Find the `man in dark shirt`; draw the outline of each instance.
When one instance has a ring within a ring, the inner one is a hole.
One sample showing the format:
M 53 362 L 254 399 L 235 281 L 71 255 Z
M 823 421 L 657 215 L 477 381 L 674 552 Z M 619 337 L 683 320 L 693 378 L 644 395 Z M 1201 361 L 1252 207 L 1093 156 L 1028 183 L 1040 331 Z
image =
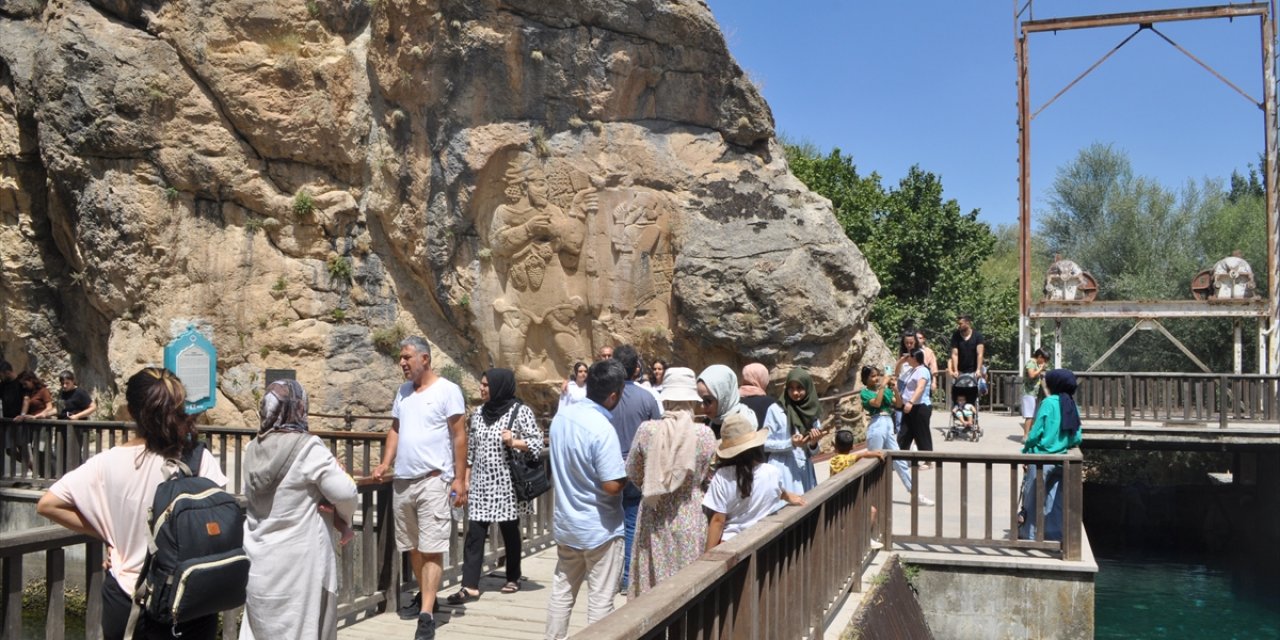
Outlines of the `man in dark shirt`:
M 617 434 L 624 463 L 629 453 L 633 439 L 641 423 L 662 418 L 662 411 L 656 399 L 648 390 L 636 384 L 635 380 L 640 376 L 642 367 L 638 353 L 632 345 L 622 345 L 613 351 L 613 358 L 621 364 L 627 376 L 619 402 L 612 410 L 611 422 Z M 625 554 L 621 584 L 623 590 L 627 588 L 629 577 L 629 564 L 637 517 L 642 495 L 640 488 L 629 482 L 623 491 L 623 500 L 625 531 Z
M 96 409 L 96 404 L 88 392 L 78 387 L 74 374 L 67 369 L 60 373 L 61 389 L 60 395 L 61 407 L 58 413 L 58 418 L 64 420 L 73 420 L 88 419 Z
M 22 409 L 24 393 L 20 383 L 16 379 L 17 375 L 12 365 L 8 361 L 0 360 L 0 402 L 3 406 L 1 415 L 5 418 L 13 418 L 20 414 Z
M 984 339 L 981 333 L 973 329 L 971 316 L 965 314 L 958 317 L 958 329 L 951 335 L 950 356 L 948 363 L 948 372 L 953 380 L 961 374 L 967 373 L 973 374 L 980 379 L 984 377 L 983 366 L 985 351 Z M 952 392 L 953 402 L 957 401 L 958 394 L 962 391 L 972 399 L 972 387 L 957 387 L 953 385 Z

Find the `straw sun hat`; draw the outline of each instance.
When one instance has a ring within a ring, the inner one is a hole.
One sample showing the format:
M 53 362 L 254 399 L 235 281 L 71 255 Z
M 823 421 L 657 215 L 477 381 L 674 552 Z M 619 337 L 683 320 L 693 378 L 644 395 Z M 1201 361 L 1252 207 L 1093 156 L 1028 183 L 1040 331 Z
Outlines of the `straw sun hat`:
M 664 402 L 700 402 L 701 398 L 697 391 L 696 377 L 692 369 L 681 367 L 666 369 L 662 383 L 661 397 Z
M 756 429 L 747 418 L 740 414 L 735 413 L 725 419 L 720 429 L 721 439 L 716 453 L 719 458 L 725 460 L 735 457 L 746 450 L 761 446 L 765 443 L 768 433 L 768 429 Z

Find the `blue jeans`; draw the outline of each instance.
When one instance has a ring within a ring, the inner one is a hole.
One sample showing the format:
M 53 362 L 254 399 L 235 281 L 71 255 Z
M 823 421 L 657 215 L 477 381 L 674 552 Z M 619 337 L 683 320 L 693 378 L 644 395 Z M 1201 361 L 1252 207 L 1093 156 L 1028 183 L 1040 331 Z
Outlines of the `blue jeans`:
M 867 441 L 867 447 L 869 451 L 885 450 L 894 451 L 899 450 L 898 444 L 893 432 L 893 422 L 891 417 L 887 415 L 879 415 L 873 418 L 868 428 Z M 906 460 L 895 460 L 894 465 L 897 472 L 908 492 L 912 491 L 912 485 Z
M 629 569 L 638 513 L 643 495 L 641 491 L 628 483 L 624 489 L 623 498 L 624 520 L 624 557 L 620 588 L 625 591 L 629 584 Z
M 1044 473 L 1045 495 L 1045 502 L 1043 506 L 1044 522 L 1044 539 L 1058 541 L 1062 539 L 1063 518 L 1062 509 L 1062 495 L 1059 490 L 1063 475 L 1062 465 L 1048 464 L 1044 465 L 1029 465 L 1022 489 L 1022 508 L 1020 512 L 1024 521 L 1019 526 L 1019 539 L 1036 539 L 1036 512 L 1037 508 L 1035 491 L 1037 473 Z

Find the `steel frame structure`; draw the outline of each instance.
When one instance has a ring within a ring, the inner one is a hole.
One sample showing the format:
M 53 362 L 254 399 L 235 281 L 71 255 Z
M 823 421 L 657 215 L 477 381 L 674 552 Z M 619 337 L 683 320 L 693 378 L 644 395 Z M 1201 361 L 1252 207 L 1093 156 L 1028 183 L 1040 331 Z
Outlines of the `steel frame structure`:
M 1032 0 L 1013 0 L 1018 96 L 1020 293 L 1019 362 L 1029 359 L 1032 347 L 1040 344 L 1039 321 L 1049 318 L 1055 322 L 1055 365 L 1061 365 L 1061 323 L 1064 318 L 1136 318 L 1135 329 L 1159 327 L 1158 318 L 1187 317 L 1234 317 L 1236 374 L 1240 372 L 1242 359 L 1241 323 L 1244 318 L 1258 318 L 1259 373 L 1280 373 L 1280 339 L 1275 330 L 1280 326 L 1277 255 L 1280 251 L 1280 176 L 1277 172 L 1277 116 L 1275 44 L 1276 32 L 1274 0 L 1244 4 L 1194 7 L 1034 20 Z M 1264 302 L 1239 305 L 1217 305 L 1193 301 L 1138 301 L 1107 304 L 1096 302 L 1084 303 L 1032 302 L 1031 250 L 1030 125 L 1034 118 L 1138 34 L 1149 29 L 1264 111 L 1265 139 L 1264 184 L 1267 221 L 1267 258 L 1268 290 Z M 1260 24 L 1264 98 L 1258 101 L 1154 27 L 1159 23 L 1199 20 L 1258 17 Z M 1028 50 L 1030 34 L 1125 25 L 1138 26 L 1137 30 L 1082 73 L 1033 113 L 1030 102 Z M 1165 331 L 1166 336 L 1203 368 L 1187 348 Z

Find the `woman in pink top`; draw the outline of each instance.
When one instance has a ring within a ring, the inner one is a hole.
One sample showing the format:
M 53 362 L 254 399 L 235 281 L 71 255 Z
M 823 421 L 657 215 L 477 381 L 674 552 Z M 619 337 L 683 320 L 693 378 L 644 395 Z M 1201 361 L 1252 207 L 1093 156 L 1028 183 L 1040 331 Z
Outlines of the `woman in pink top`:
M 110 579 L 104 580 L 102 620 L 103 636 L 106 640 L 123 639 L 131 607 L 130 601 L 149 547 L 148 508 L 152 505 L 157 486 L 170 476 L 171 460 L 184 458 L 194 447 L 196 432 L 193 418 L 184 412 L 186 390 L 176 375 L 162 368 L 144 368 L 129 379 L 126 388 L 127 410 L 136 422 L 137 435 L 123 444 L 96 455 L 55 483 L 38 502 L 37 512 L 57 524 L 104 541 L 108 549 Z M 149 624 L 145 613 L 141 617 L 135 638 L 173 638 L 181 636 L 183 640 L 212 640 L 217 633 L 216 614 L 174 626 Z M 205 449 L 197 473 L 225 487 L 226 479 L 215 458 Z

